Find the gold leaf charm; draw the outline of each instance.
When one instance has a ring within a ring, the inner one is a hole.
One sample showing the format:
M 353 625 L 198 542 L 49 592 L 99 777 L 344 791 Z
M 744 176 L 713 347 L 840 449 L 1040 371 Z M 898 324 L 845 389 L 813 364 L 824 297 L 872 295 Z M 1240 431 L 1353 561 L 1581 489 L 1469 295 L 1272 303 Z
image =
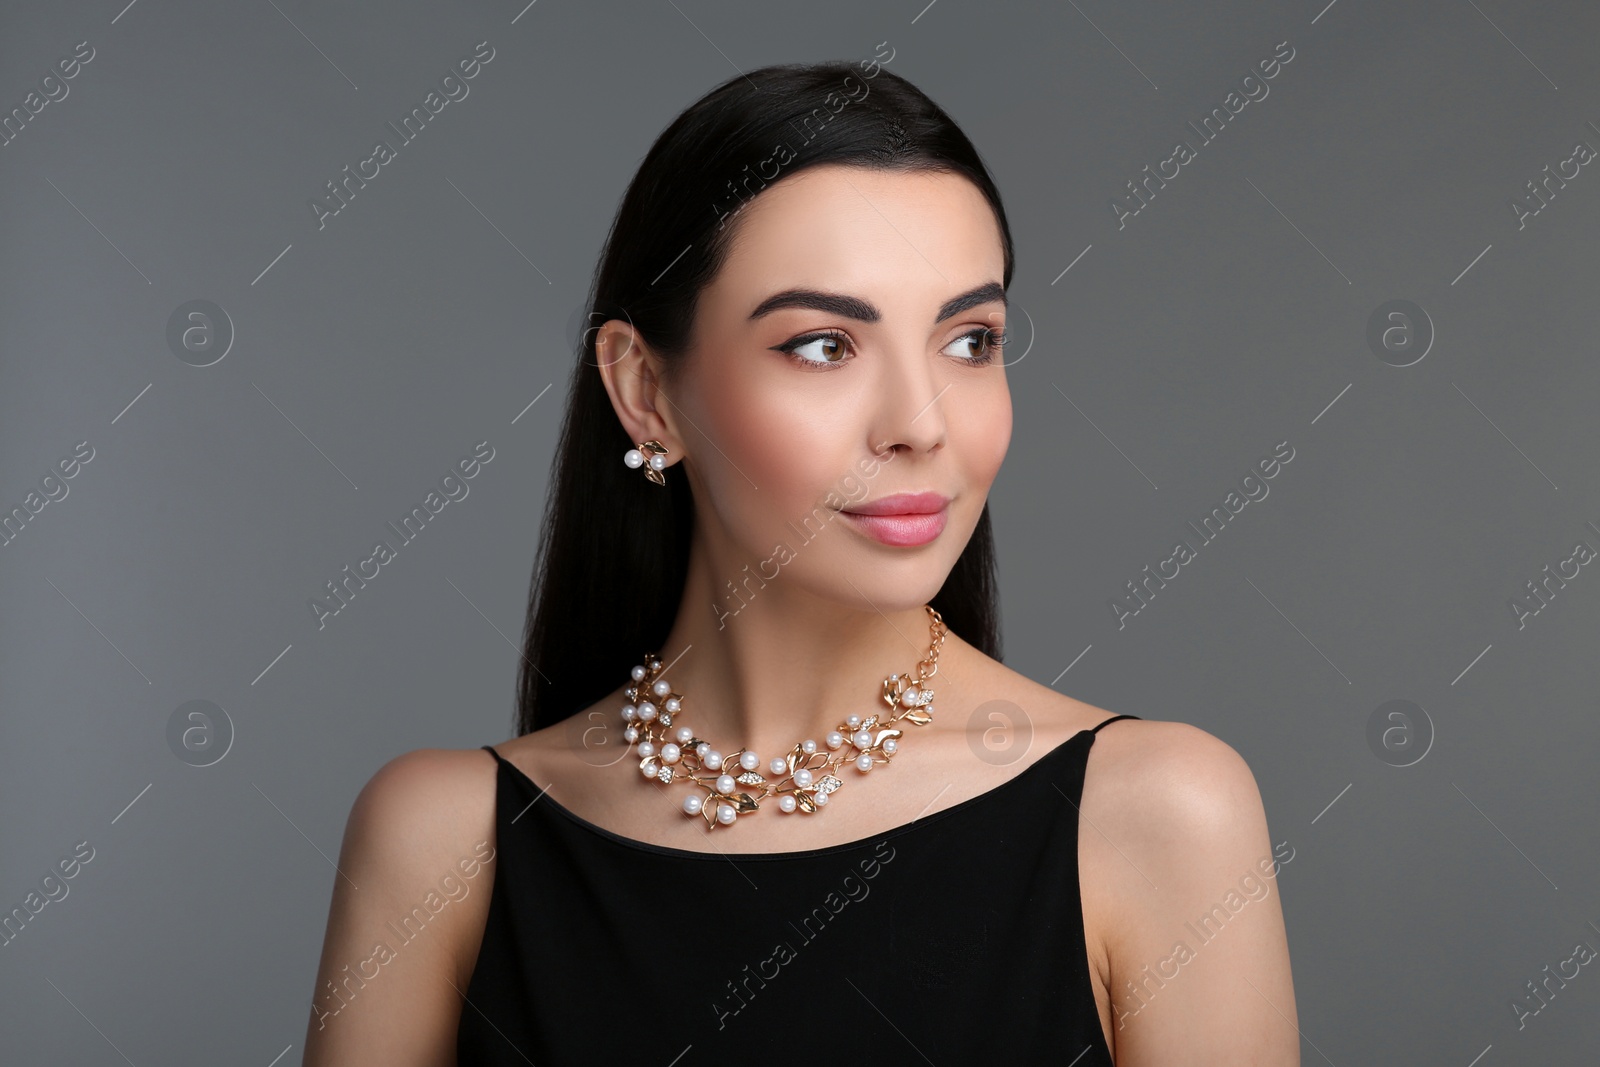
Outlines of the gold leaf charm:
M 792 775 L 797 767 L 804 767 L 820 754 L 816 752 L 807 755 L 799 742 L 785 755 L 786 774 Z
M 739 792 L 730 796 L 712 792 L 702 803 L 699 813 L 706 822 L 709 828 L 717 828 L 720 824 L 717 818 L 718 809 L 725 804 L 733 807 L 737 815 L 758 810 L 758 802 L 749 793 Z
M 719 798 L 716 794 L 706 797 L 702 803 L 700 814 L 707 824 L 708 828 L 714 829 L 718 825 L 716 814 Z
M 813 813 L 816 809 L 816 805 L 812 795 L 808 792 L 799 792 L 795 793 L 798 808 L 807 813 Z
M 665 485 L 665 480 L 663 472 L 657 470 L 649 464 L 650 453 L 665 455 L 668 450 L 657 441 L 650 440 L 642 443 L 640 447 L 645 454 L 644 472 L 651 481 L 659 485 Z
M 884 680 L 881 697 L 885 704 L 897 711 L 903 706 L 914 708 L 920 708 L 931 703 L 934 695 L 932 691 L 920 686 L 914 677 L 907 675 L 896 675 Z M 907 690 L 916 690 L 916 695 L 909 706 L 904 704 L 903 696 Z M 897 717 L 906 717 L 898 714 Z

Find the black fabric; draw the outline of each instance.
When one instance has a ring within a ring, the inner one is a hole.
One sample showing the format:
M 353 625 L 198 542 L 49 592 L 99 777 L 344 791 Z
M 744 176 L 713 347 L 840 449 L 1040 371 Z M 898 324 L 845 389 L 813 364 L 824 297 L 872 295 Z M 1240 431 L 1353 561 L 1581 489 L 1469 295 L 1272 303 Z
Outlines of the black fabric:
M 489 745 L 497 767 L 496 863 L 488 919 L 456 1035 L 459 1067 L 606 1063 L 720 1067 L 751 1061 L 942 1065 L 1071 1063 L 1076 1067 L 1112 1067 L 1090 984 L 1077 866 L 1078 806 L 1094 732 L 1125 714 L 1073 736 L 997 787 L 905 825 L 854 842 L 799 852 L 752 854 L 684 851 L 621 837 L 564 809 Z M 718 845 L 737 843 L 717 827 Z

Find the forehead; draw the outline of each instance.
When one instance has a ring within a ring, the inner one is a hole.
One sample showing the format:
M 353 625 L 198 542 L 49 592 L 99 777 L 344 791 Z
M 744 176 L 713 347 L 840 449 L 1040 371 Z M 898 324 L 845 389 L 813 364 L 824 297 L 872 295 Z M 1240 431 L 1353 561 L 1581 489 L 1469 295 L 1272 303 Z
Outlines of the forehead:
M 824 164 L 796 173 L 766 188 L 738 212 L 727 261 L 704 296 L 715 304 L 757 304 L 768 292 L 789 287 L 815 287 L 867 297 L 893 315 L 893 307 L 937 306 L 950 296 L 983 281 L 1003 279 L 1004 255 L 999 227 L 988 201 L 972 182 L 956 173 L 888 171 Z

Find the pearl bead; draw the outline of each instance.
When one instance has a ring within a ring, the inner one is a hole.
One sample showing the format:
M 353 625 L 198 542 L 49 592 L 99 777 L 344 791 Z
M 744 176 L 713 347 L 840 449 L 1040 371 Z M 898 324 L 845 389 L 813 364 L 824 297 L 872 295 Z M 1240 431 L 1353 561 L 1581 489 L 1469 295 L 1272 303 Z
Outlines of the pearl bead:
M 732 824 L 737 817 L 737 812 L 732 806 L 724 804 L 718 807 L 717 817 L 720 824 L 726 825 Z
M 893 738 L 888 738 L 883 741 L 882 746 L 883 751 L 887 754 L 892 754 L 896 752 L 898 747 L 897 739 Z
M 826 744 L 829 749 L 837 749 L 843 745 L 844 741 L 843 734 L 837 731 L 831 731 L 826 738 Z
M 775 758 L 769 762 L 769 770 L 772 775 L 783 775 L 787 773 L 788 769 L 786 760 L 781 758 Z
M 797 802 L 793 795 L 785 794 L 779 797 L 778 805 L 781 811 L 787 813 L 791 813 L 796 810 Z
M 631 704 L 627 704 L 622 707 L 621 712 L 624 721 L 630 722 L 637 716 L 637 709 L 635 705 Z
M 828 801 L 829 794 L 819 792 L 813 796 L 814 803 L 819 806 L 825 805 Z
M 688 726 L 681 726 L 674 732 L 674 736 L 680 745 L 688 743 L 693 737 L 693 732 Z
M 852 730 L 860 726 L 862 720 L 860 716 L 852 714 L 846 719 L 846 723 Z
M 666 764 L 674 764 L 678 762 L 681 756 L 681 750 L 678 745 L 669 742 L 663 745 L 660 752 L 661 758 Z
M 642 762 L 640 767 L 641 773 L 645 778 L 655 778 L 658 770 L 658 766 L 654 760 L 647 760 Z
M 697 794 L 691 794 L 685 798 L 682 806 L 685 814 L 691 816 L 700 814 L 702 807 L 702 797 Z
M 637 754 L 642 758 L 647 758 L 656 755 L 656 746 L 652 743 L 647 741 L 639 744 Z
M 651 468 L 657 471 L 663 471 L 666 465 L 666 461 L 665 457 L 659 454 L 653 454 L 650 458 L 649 463 Z
M 653 694 L 659 698 L 663 698 L 669 695 L 672 691 L 669 683 L 664 679 L 657 679 L 652 685 L 651 689 Z
M 733 793 L 738 785 L 732 775 L 724 774 L 719 776 L 716 782 L 716 786 L 717 792 L 726 795 Z
M 717 751 L 712 749 L 702 757 L 702 761 L 707 769 L 715 771 L 721 769 L 723 765 L 723 756 Z
M 815 753 L 817 746 L 817 742 L 813 739 L 807 739 L 801 743 L 801 748 L 802 752 L 808 755 Z
M 917 689 L 913 687 L 909 687 L 900 695 L 900 703 L 906 707 L 911 707 L 915 705 L 919 694 Z
M 711 750 L 709 743 L 703 741 L 695 746 L 696 755 L 704 762 L 708 754 Z
M 638 705 L 637 710 L 638 717 L 642 720 L 646 721 L 650 721 L 656 718 L 658 713 L 656 706 L 647 701 Z
M 856 768 L 863 773 L 871 771 L 874 765 L 872 756 L 868 754 L 863 754 L 856 759 L 855 764 Z
M 741 768 L 747 771 L 754 771 L 761 765 L 757 754 L 751 751 L 746 751 L 740 754 L 739 763 Z
M 640 735 L 637 728 L 630 725 L 624 729 L 624 738 L 630 744 L 638 740 Z
M 625 452 L 624 461 L 627 466 L 632 469 L 637 469 L 644 463 L 644 455 L 639 449 L 630 449 Z
M 645 668 L 641 665 L 635 665 L 631 670 L 631 676 L 634 681 L 642 681 L 646 673 Z
M 805 769 L 799 769 L 794 772 L 793 779 L 796 786 L 802 788 L 807 788 L 813 785 L 814 777 L 812 771 Z
M 679 698 L 675 697 L 671 697 L 665 701 L 665 709 L 670 713 L 676 713 L 681 710 L 681 702 Z
M 852 743 L 858 748 L 864 750 L 870 748 L 873 742 L 873 736 L 871 732 L 866 730 L 862 730 L 855 733 L 852 737 Z

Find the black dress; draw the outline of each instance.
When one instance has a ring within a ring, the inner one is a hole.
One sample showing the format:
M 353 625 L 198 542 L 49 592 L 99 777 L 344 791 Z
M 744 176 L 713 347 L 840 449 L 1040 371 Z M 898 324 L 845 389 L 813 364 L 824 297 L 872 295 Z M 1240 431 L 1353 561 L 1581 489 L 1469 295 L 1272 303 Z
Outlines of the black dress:
M 1074 1067 L 1110 1067 L 1112 1061 L 1092 994 L 1078 876 L 1078 807 L 1094 731 L 1128 715 L 1117 715 L 1075 735 L 997 787 L 913 822 L 857 841 L 811 850 L 766 854 L 706 853 L 660 846 L 616 835 L 563 808 L 489 745 L 497 766 L 496 867 L 485 931 L 462 1011 L 456 1046 L 459 1067 L 591 1064 L 720 1067 L 754 1061 L 941 1065 L 1054 1063 Z

